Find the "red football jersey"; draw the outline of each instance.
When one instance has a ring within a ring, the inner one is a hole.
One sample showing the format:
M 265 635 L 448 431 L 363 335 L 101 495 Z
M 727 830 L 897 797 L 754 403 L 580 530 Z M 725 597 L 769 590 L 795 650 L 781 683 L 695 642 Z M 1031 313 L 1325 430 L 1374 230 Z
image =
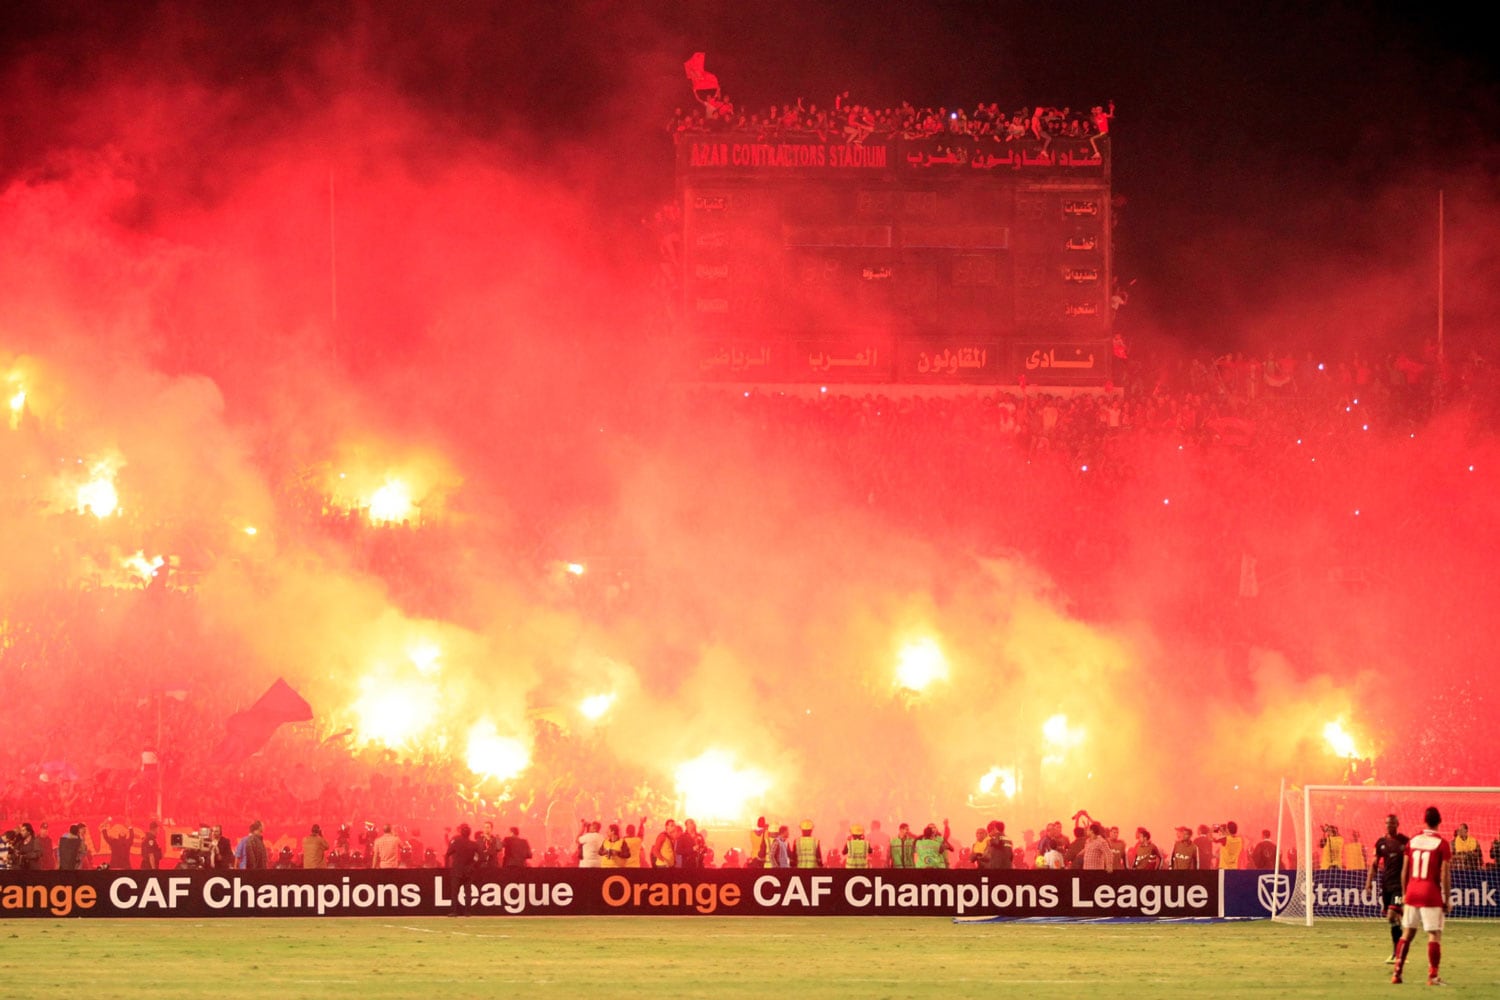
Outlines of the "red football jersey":
M 1444 866 L 1451 863 L 1451 848 L 1447 841 L 1434 831 L 1425 830 L 1409 841 L 1406 852 L 1409 876 L 1404 897 L 1405 905 L 1423 907 L 1443 906 L 1441 874 Z

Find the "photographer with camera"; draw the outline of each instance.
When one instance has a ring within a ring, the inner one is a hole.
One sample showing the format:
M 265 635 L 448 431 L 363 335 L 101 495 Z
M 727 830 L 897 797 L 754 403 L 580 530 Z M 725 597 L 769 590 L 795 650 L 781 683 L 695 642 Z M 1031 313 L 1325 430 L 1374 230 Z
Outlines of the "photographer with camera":
M 315 869 L 329 867 L 327 858 L 330 848 L 328 842 L 323 836 L 319 824 L 313 823 L 309 835 L 303 838 L 302 865 L 303 869 Z
M 577 839 L 578 848 L 577 855 L 579 868 L 602 868 L 603 859 L 601 853 L 604 839 L 601 832 L 601 824 L 597 821 L 580 820 L 580 833 Z

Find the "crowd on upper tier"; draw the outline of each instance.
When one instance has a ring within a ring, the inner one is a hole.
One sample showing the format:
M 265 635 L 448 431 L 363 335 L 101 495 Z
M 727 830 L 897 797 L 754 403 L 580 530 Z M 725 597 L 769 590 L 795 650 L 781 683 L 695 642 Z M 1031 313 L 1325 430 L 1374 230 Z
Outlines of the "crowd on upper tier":
M 965 136 L 1003 142 L 1031 139 L 1047 144 L 1056 138 L 1094 140 L 1108 134 L 1115 109 L 1113 102 L 1087 110 L 1039 106 L 1003 112 L 997 102 L 975 104 L 973 109 L 925 106 L 919 108 L 906 101 L 895 107 L 877 108 L 852 101 L 846 90 L 822 108 L 799 97 L 795 102 L 771 106 L 766 112 L 745 112 L 726 96 L 717 93 L 701 101 L 701 109 L 677 108 L 667 128 L 672 133 L 718 130 L 752 133 L 764 141 L 785 133 L 814 133 L 824 141 L 833 136 L 857 144 L 874 137 L 896 137 L 912 140 Z

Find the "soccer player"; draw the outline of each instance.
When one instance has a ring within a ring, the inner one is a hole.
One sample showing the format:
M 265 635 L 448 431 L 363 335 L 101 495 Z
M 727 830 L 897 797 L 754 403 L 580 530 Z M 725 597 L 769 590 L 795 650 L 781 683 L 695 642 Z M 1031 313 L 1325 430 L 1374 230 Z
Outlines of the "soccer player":
M 1388 918 L 1392 949 L 1386 964 L 1394 964 L 1399 943 L 1402 937 L 1402 871 L 1409 837 L 1399 832 L 1399 819 L 1394 813 L 1386 816 L 1386 834 L 1375 843 L 1373 859 L 1367 873 L 1365 892 L 1369 892 L 1378 875 L 1380 881 L 1382 910 Z
M 1404 899 L 1403 936 L 1397 947 L 1397 954 L 1392 983 L 1401 984 L 1404 965 L 1419 922 L 1428 933 L 1429 985 L 1447 985 L 1440 977 L 1441 937 L 1451 884 L 1451 848 L 1437 831 L 1442 818 L 1436 806 L 1429 806 L 1424 813 L 1424 830 L 1408 841 L 1402 873 L 1402 894 Z

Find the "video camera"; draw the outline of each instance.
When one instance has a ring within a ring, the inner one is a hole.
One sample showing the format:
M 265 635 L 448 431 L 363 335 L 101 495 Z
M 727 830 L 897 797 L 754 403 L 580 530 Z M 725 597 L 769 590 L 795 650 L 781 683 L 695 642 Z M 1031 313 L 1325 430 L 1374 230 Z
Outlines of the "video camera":
M 171 848 L 187 851 L 202 851 L 207 850 L 215 846 L 210 827 L 204 826 L 197 831 L 185 834 L 179 833 L 172 833 L 169 838 Z

